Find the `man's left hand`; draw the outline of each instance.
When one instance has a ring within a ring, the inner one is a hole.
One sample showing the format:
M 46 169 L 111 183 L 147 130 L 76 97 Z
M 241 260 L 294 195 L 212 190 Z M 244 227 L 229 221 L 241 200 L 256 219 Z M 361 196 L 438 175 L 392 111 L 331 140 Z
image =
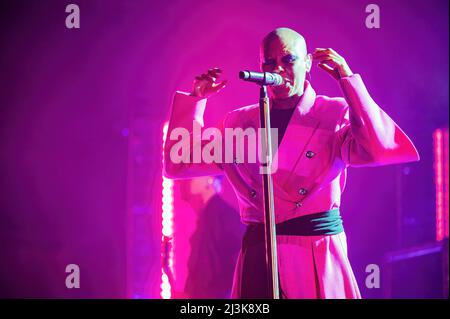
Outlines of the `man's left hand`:
M 351 76 L 353 73 L 346 62 L 344 58 L 337 53 L 337 52 L 330 48 L 325 49 L 323 48 L 316 48 L 312 54 L 313 60 L 318 62 L 318 66 L 334 77 L 337 81 L 338 80 L 343 77 Z

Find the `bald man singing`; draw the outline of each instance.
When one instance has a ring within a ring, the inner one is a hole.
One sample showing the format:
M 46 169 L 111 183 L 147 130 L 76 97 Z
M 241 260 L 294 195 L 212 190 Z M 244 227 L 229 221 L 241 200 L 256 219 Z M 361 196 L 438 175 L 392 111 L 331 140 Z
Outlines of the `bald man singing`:
M 287 28 L 276 28 L 262 40 L 260 60 L 261 70 L 279 74 L 284 80 L 282 85 L 269 87 L 271 123 L 273 128 L 278 128 L 277 169 L 272 175 L 274 188 L 274 200 L 277 234 L 277 243 L 280 298 L 362 298 L 347 255 L 347 242 L 339 209 L 348 167 L 378 166 L 419 160 L 418 152 L 408 137 L 401 129 L 371 98 L 359 74 L 354 74 L 343 57 L 331 48 L 317 48 L 309 54 L 304 38 L 294 30 Z M 216 67 L 195 78 L 191 93 L 177 91 L 174 96 L 165 149 L 164 174 L 170 178 L 189 178 L 197 176 L 225 174 L 237 196 L 242 222 L 247 225 L 235 270 L 231 298 L 271 298 L 267 283 L 264 237 L 264 204 L 262 180 L 259 162 L 239 161 L 193 161 L 192 151 L 197 145 L 188 144 L 189 150 L 182 161 L 172 159 L 174 148 L 187 145 L 173 134 L 175 128 L 183 128 L 189 132 L 193 141 L 199 133 L 192 128 L 196 125 L 203 127 L 203 116 L 208 98 L 222 90 L 228 82 L 220 80 L 222 71 Z M 226 114 L 218 128 L 223 132 L 228 128 L 259 128 L 259 103 L 239 108 Z M 344 97 L 330 97 L 317 95 L 305 75 L 311 70 L 313 62 L 330 75 L 341 88 Z M 206 142 L 199 140 L 200 147 Z

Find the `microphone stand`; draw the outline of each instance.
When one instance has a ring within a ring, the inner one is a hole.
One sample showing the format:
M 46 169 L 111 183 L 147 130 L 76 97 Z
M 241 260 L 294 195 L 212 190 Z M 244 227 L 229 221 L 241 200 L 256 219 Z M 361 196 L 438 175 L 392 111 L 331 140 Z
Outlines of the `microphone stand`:
M 271 135 L 270 112 L 269 100 L 266 85 L 261 85 L 260 90 L 259 104 L 260 110 L 260 122 L 261 128 L 264 128 L 264 135 L 262 140 L 264 144 L 262 147 L 263 155 L 266 160 L 261 166 L 266 168 L 263 173 L 263 186 L 264 208 L 264 221 L 265 237 L 266 259 L 268 287 L 273 299 L 280 299 L 278 275 L 277 249 L 276 234 L 275 211 L 274 206 L 273 183 L 271 172 L 272 166 L 272 150 Z

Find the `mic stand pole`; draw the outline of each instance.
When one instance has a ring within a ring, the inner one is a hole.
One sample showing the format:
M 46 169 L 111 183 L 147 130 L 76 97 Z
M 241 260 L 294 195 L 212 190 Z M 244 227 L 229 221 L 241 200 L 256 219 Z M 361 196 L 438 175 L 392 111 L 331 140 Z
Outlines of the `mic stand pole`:
M 263 171 L 263 186 L 264 208 L 265 217 L 264 220 L 265 238 L 266 260 L 269 292 L 271 292 L 273 299 L 280 299 L 279 289 L 278 272 L 277 252 L 276 233 L 275 215 L 273 189 L 273 182 L 271 173 L 272 165 L 272 150 L 271 135 L 270 114 L 269 99 L 267 93 L 267 89 L 266 85 L 261 85 L 260 90 L 259 107 L 260 105 L 260 120 L 261 128 L 264 128 L 264 135 L 262 140 L 265 145 L 261 145 L 265 163 L 261 164 Z

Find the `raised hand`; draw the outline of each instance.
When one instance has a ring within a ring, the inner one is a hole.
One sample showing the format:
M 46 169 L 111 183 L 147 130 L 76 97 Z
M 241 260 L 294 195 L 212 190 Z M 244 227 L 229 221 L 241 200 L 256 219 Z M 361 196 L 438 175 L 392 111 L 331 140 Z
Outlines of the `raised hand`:
M 219 68 L 211 68 L 207 72 L 200 75 L 196 77 L 193 83 L 193 87 L 191 95 L 196 97 L 207 98 L 217 93 L 225 87 L 227 83 L 227 79 L 221 82 L 218 82 L 218 79 L 223 71 Z
M 324 70 L 332 76 L 337 80 L 343 77 L 351 76 L 353 73 L 346 62 L 344 58 L 337 53 L 337 52 L 330 48 L 325 49 L 323 48 L 316 48 L 312 54 L 313 60 L 318 62 L 318 66 Z

